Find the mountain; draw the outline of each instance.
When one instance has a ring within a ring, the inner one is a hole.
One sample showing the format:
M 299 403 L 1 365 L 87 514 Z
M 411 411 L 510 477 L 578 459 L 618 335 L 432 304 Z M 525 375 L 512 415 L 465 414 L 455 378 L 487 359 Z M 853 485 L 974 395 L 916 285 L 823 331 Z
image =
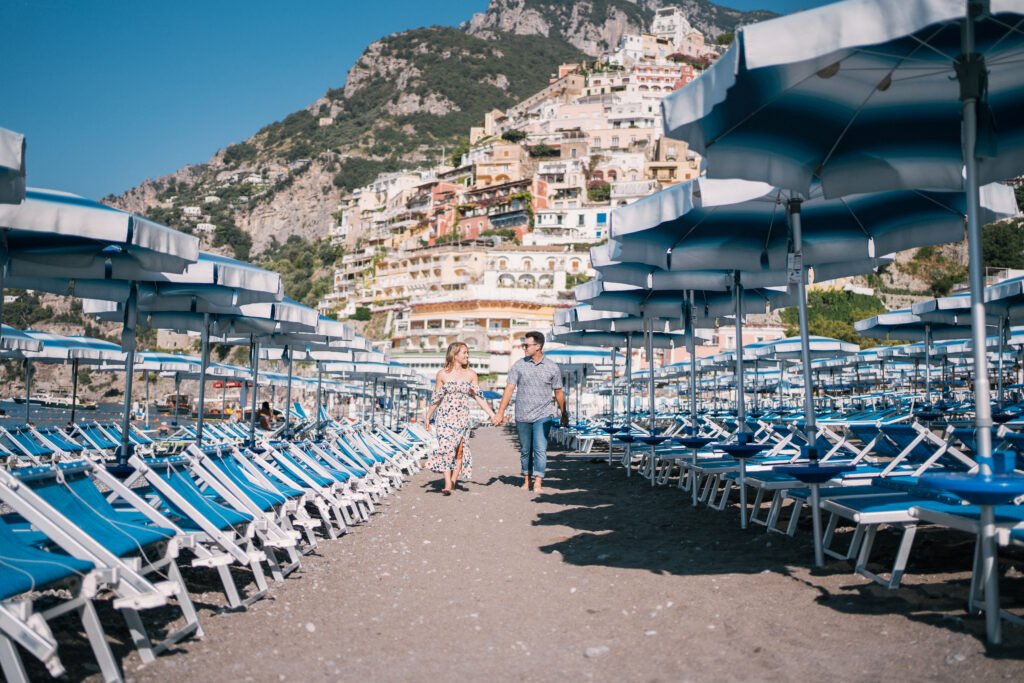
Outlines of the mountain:
M 699 0 L 670 3 L 659 0 L 594 0 L 575 2 L 555 0 L 492 0 L 486 12 L 474 16 L 460 28 L 430 27 L 394 34 L 371 43 L 350 70 L 342 87 L 331 89 L 311 105 L 261 129 L 249 139 L 218 151 L 210 160 L 146 182 L 108 201 L 115 206 L 144 214 L 178 228 L 208 233 L 212 245 L 245 259 L 292 235 L 313 239 L 326 236 L 340 197 L 386 171 L 433 164 L 451 156 L 474 125 L 480 125 L 487 111 L 506 108 L 545 87 L 559 64 L 593 58 L 615 46 L 623 34 L 646 31 L 658 7 L 681 5 L 693 25 L 711 37 L 734 31 L 738 23 L 760 20 L 772 15 L 764 12 L 742 13 Z
M 733 33 L 739 25 L 761 21 L 778 15 L 763 9 L 746 13 L 716 5 L 706 0 L 680 0 L 673 2 L 658 0 L 491 0 L 487 10 L 475 16 L 464 26 L 468 33 L 485 37 L 502 33 L 509 33 L 560 38 L 590 56 L 595 57 L 615 48 L 624 33 L 638 34 L 649 29 L 658 8 L 680 7 L 693 27 L 700 30 L 710 42 L 726 33 Z

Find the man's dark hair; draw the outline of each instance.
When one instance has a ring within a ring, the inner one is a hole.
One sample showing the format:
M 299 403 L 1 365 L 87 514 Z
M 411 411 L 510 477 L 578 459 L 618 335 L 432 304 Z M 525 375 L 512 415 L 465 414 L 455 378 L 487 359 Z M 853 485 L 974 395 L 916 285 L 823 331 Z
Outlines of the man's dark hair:
M 525 338 L 533 340 L 539 347 L 543 348 L 545 341 L 545 337 L 541 332 L 535 331 L 529 331 L 524 336 Z

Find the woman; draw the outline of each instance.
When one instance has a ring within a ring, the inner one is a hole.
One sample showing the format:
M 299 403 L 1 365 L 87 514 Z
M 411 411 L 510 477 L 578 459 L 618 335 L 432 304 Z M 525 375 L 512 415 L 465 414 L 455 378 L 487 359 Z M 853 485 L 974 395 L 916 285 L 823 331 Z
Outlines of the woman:
M 444 474 L 443 495 L 451 495 L 461 476 L 467 480 L 471 478 L 472 463 L 470 450 L 466 442 L 470 428 L 469 398 L 473 398 L 493 419 L 494 413 L 490 406 L 479 394 L 477 374 L 469 368 L 469 351 L 466 343 L 456 342 L 448 346 L 444 368 L 437 373 L 432 401 L 425 414 L 425 427 L 429 431 L 431 418 L 436 415 L 436 433 L 439 444 L 437 451 L 428 459 L 427 465 L 432 471 Z

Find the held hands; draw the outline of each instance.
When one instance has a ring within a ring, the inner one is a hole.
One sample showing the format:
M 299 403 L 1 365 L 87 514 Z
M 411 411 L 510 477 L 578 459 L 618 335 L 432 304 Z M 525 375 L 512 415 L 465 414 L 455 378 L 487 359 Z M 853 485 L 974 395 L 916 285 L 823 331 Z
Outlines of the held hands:
M 491 416 L 490 423 L 494 426 L 501 426 L 504 421 L 504 415 L 495 414 Z

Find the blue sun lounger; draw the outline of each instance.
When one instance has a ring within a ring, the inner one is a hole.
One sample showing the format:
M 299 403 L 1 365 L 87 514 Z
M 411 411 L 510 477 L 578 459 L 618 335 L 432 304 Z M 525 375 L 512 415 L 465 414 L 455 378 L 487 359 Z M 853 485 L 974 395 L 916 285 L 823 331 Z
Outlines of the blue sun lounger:
M 77 612 L 105 681 L 117 681 L 121 679 L 120 671 L 107 642 L 92 600 L 95 594 L 96 582 L 91 576 L 96 564 L 61 553 L 41 550 L 22 538 L 4 520 L 0 518 L 0 666 L 7 681 L 20 683 L 29 681 L 15 643 L 40 661 L 55 678 L 65 672 L 58 655 L 59 644 L 47 624 L 48 620 L 72 611 Z M 33 601 L 24 596 L 29 593 L 62 588 L 68 590 L 71 597 L 41 611 L 36 611 Z
M 201 490 L 190 474 L 188 457 L 182 456 L 142 458 L 135 454 L 129 461 L 136 472 L 124 482 L 129 487 L 143 479 L 149 486 L 138 491 L 156 500 L 156 506 L 178 533 L 192 538 L 193 567 L 216 568 L 231 609 L 245 607 L 266 596 L 268 586 L 260 563 L 267 559 L 266 553 L 254 547 L 255 523 L 253 515 L 233 509 L 214 492 Z M 246 598 L 242 598 L 229 567 L 232 563 L 251 570 L 257 589 Z
M 122 612 L 128 624 L 135 646 L 144 662 L 152 661 L 157 654 L 189 635 L 202 636 L 197 615 L 175 560 L 180 546 L 175 532 L 163 524 L 167 521 L 146 502 L 99 466 L 84 460 L 41 467 L 30 467 L 11 472 L 0 471 L 0 499 L 64 552 L 96 565 L 105 585 L 115 592 L 114 606 Z M 152 643 L 139 611 L 165 606 L 169 598 L 174 598 L 185 619 L 184 625 L 168 634 L 158 643 Z M 116 509 L 96 486 L 101 481 L 124 504 Z M 162 580 L 150 582 L 148 575 L 160 576 Z

